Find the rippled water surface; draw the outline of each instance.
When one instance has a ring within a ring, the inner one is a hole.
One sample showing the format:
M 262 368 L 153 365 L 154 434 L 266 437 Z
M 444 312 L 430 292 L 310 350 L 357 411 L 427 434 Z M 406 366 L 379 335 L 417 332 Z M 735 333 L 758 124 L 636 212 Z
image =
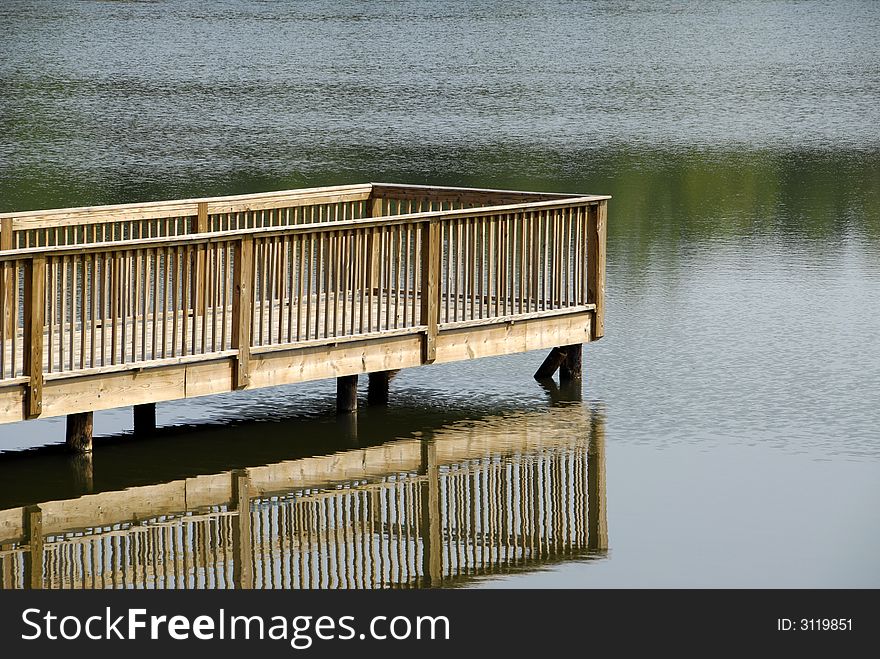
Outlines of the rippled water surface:
M 606 338 L 586 348 L 583 393 L 544 389 L 530 378 L 544 356 L 534 353 L 403 371 L 394 381 L 388 410 L 362 410 L 356 421 L 333 418 L 333 381 L 159 405 L 160 438 L 130 443 L 131 410 L 96 413 L 96 434 L 109 437 L 86 465 L 48 451 L 22 458 L 19 451 L 63 441 L 63 418 L 0 426 L 0 529 L 26 505 L 77 500 L 88 492 L 133 511 L 116 546 L 104 521 L 86 512 L 72 532 L 46 538 L 46 554 L 75 567 L 62 585 L 224 586 L 249 578 L 255 586 L 489 585 L 494 586 L 880 586 L 880 405 L 880 6 L 872 2 L 298 2 L 8 2 L 0 6 L 0 211 L 235 193 L 374 180 L 613 194 L 609 210 Z M 1 551 L 6 585 L 23 585 L 29 572 L 23 555 Z M 177 506 L 174 491 L 212 480 L 217 495 Z M 243 471 L 277 484 L 245 492 L 249 514 L 242 517 L 237 479 Z M 165 504 L 143 510 L 130 502 L 147 486 L 161 486 Z M 233 560 L 244 536 L 252 541 L 250 568 Z M 126 562 L 133 555 L 156 557 L 150 565 Z M 342 528 L 361 544 L 338 544 Z

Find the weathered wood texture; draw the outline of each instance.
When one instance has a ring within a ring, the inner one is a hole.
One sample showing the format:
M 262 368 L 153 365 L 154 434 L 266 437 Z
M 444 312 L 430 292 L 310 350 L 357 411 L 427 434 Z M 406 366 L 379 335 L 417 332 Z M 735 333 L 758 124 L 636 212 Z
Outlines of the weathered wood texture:
M 92 451 L 93 427 L 93 412 L 82 412 L 68 415 L 66 422 L 66 445 L 71 452 L 78 453 L 87 453 Z
M 604 334 L 605 289 L 606 243 L 607 203 L 603 202 L 589 208 L 587 231 L 588 236 L 587 267 L 587 284 L 588 292 L 587 301 L 595 306 L 595 311 L 592 321 L 592 329 L 591 333 L 594 339 L 602 338 Z
M 566 358 L 566 352 L 564 348 L 554 347 L 542 363 L 534 375 L 535 380 L 542 380 L 553 377 L 553 376 Z
M 41 247 L 0 251 L 0 317 L 0 422 L 160 401 L 219 392 L 580 343 L 600 337 L 604 329 L 605 197 L 373 184 L 230 198 L 0 215 L 0 231 L 69 231 L 36 241 Z M 187 220 L 181 233 L 130 227 L 122 232 L 90 234 L 83 227 L 162 221 L 181 213 Z M 418 340 L 418 354 L 410 353 L 410 340 Z

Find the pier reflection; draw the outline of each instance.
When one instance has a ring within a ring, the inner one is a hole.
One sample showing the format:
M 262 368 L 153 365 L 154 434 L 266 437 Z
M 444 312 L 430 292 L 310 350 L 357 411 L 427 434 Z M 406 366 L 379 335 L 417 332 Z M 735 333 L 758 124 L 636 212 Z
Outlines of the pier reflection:
M 556 400 L 548 408 L 453 422 L 417 432 L 419 437 L 291 460 L 23 506 L 0 511 L 0 584 L 5 588 L 365 588 L 456 586 L 493 574 L 540 569 L 555 562 L 602 557 L 608 548 L 605 502 L 604 416 L 602 411 Z

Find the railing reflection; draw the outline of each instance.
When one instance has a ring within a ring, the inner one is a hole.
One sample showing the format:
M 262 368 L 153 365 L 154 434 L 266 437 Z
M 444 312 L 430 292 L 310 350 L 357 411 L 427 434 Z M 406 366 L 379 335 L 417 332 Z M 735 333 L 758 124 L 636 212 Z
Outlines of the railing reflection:
M 180 482 L 94 495 L 21 509 L 21 529 L 8 525 L 0 547 L 0 576 L 3 588 L 374 588 L 454 585 L 478 576 L 539 568 L 553 562 L 603 556 L 608 544 L 605 505 L 604 414 L 575 404 L 437 429 L 416 440 L 202 477 L 197 489 L 189 479 L 183 498 L 171 492 Z M 123 513 L 128 518 L 114 521 L 106 517 L 111 509 L 163 511 L 159 514 Z M 169 512 L 175 500 L 200 502 L 200 506 Z M 93 514 L 102 524 L 73 526 Z

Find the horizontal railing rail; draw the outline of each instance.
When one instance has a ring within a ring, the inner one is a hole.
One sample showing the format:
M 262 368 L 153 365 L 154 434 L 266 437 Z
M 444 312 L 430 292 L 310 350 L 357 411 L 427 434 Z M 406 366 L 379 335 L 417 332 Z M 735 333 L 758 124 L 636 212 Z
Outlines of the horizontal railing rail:
M 248 387 L 251 354 L 397 334 L 421 334 L 424 362 L 434 361 L 436 337 L 442 330 L 592 310 L 592 338 L 602 336 L 604 304 L 604 231 L 607 196 L 561 196 L 529 201 L 515 200 L 515 193 L 490 191 L 499 205 L 393 214 L 322 218 L 312 221 L 68 245 L 53 245 L 0 251 L 0 385 L 24 385 L 26 417 L 40 416 L 42 384 L 45 380 L 222 358 L 233 358 L 235 388 Z M 405 186 L 386 186 L 375 190 L 385 202 Z M 437 196 L 452 195 L 455 189 L 440 189 Z M 367 189 L 349 190 L 345 194 L 364 194 Z M 464 190 L 462 199 L 480 192 Z
M 453 188 L 371 183 L 208 198 L 31 211 L 0 213 L 0 250 L 126 240 L 261 227 L 282 226 L 429 211 L 449 210 L 557 198 L 571 195 L 462 188 Z
M 368 184 L 275 192 L 199 199 L 36 211 L 0 214 L 0 249 L 9 249 L 128 240 L 270 226 L 280 226 L 368 217 L 371 211 L 370 195 L 372 187 Z

